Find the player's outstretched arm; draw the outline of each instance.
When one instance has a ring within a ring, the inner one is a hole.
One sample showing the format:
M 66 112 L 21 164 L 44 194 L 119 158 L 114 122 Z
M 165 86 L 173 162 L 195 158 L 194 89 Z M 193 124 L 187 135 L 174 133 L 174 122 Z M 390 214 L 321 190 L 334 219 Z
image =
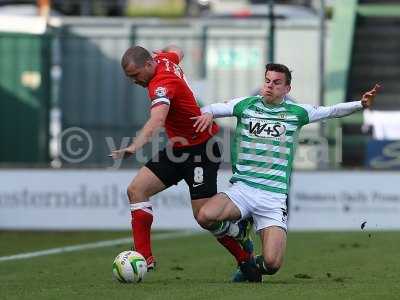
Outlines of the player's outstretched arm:
M 339 118 L 347 116 L 351 114 L 364 108 L 369 108 L 372 106 L 376 96 L 381 86 L 377 84 L 374 87 L 374 88 L 364 93 L 360 101 L 346 102 L 341 103 L 331 106 L 327 106 L 315 107 L 308 105 L 300 105 L 307 111 L 308 115 L 309 123 L 320 121 L 326 119 L 335 118 Z
M 210 130 L 212 125 L 214 117 L 215 118 L 229 117 L 234 116 L 234 109 L 237 104 L 242 101 L 248 99 L 248 97 L 242 97 L 238 98 L 235 98 L 231 100 L 220 103 L 214 103 L 201 108 L 202 115 L 191 118 L 195 121 L 193 127 L 196 127 L 196 132 L 202 132 L 208 127 Z
M 214 118 L 218 118 L 227 117 L 233 116 L 233 109 L 234 105 L 230 102 L 226 102 L 222 103 L 215 103 L 201 108 L 202 115 L 190 118 L 195 121 L 193 127 L 195 127 L 197 132 L 202 132 L 208 128 L 210 129 L 213 123 Z
M 111 155 L 115 159 L 127 158 L 136 152 L 143 147 L 146 143 L 150 141 L 153 136 L 158 130 L 164 126 L 166 118 L 168 114 L 169 110 L 169 105 L 159 105 L 152 108 L 150 118 L 142 128 L 132 144 L 126 148 L 121 149 L 112 151 Z

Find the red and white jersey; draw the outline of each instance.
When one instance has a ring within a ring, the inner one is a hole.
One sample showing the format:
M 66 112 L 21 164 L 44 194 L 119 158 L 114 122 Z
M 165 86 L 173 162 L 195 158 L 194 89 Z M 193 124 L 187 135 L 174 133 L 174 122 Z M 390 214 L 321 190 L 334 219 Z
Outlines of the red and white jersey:
M 160 53 L 154 59 L 157 64 L 155 74 L 148 86 L 148 91 L 151 102 L 151 108 L 161 105 L 168 105 L 170 106 L 167 118 L 165 124 L 166 132 L 174 147 L 181 147 L 197 145 L 205 142 L 218 132 L 218 126 L 214 123 L 210 134 L 207 130 L 197 134 L 193 125 L 195 121 L 190 118 L 201 115 L 200 107 L 198 106 L 193 93 L 186 80 L 183 72 L 179 65 L 179 57 L 174 53 Z

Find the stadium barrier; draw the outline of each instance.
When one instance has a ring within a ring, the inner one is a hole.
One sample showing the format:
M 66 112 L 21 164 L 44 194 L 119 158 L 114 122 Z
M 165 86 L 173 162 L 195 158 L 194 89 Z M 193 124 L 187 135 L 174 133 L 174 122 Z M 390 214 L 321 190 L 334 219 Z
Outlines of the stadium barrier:
M 0 190 L 0 229 L 41 229 L 45 230 L 116 229 L 130 229 L 130 216 L 126 193 L 126 187 L 138 170 L 113 171 L 109 170 L 30 170 L 26 169 L 10 170 L 0 170 L 1 185 Z M 400 229 L 400 220 L 398 216 L 400 209 L 400 191 L 395 183 L 400 181 L 400 174 L 394 172 L 328 171 L 326 172 L 295 172 L 292 177 L 292 187 L 290 197 L 289 226 L 290 230 L 359 230 L 362 223 L 367 222 L 366 228 L 373 230 Z M 188 187 L 182 182 L 175 187 L 169 188 L 152 199 L 155 216 L 153 229 L 199 229 L 193 218 L 190 204 Z M 220 171 L 218 180 L 220 192 L 228 186 L 230 171 Z

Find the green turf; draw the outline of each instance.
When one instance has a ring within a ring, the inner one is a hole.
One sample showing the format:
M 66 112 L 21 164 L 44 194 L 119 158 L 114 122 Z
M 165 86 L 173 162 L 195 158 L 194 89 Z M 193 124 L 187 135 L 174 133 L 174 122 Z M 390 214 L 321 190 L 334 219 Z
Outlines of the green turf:
M 23 252 L 28 252 L 49 249 L 47 248 L 67 246 L 78 244 L 88 243 L 105 240 L 124 238 L 129 238 L 131 234 L 130 232 L 111 231 L 106 232 L 100 231 L 72 231 L 66 232 L 60 231 L 46 232 L 38 231 L 34 232 L 18 231 L 0 231 L 0 256 L 10 255 Z M 162 231 L 165 233 L 170 231 Z
M 121 251 L 128 249 L 130 245 L 125 245 L 28 259 L 24 260 L 0 262 L 0 299 L 187 299 L 324 299 L 399 299 L 400 291 L 399 283 L 400 265 L 400 234 L 396 232 L 372 232 L 370 238 L 367 232 L 341 233 L 328 232 L 308 233 L 289 233 L 286 260 L 282 269 L 275 276 L 265 277 L 263 284 L 235 284 L 228 282 L 235 266 L 233 259 L 208 234 L 164 240 L 154 241 L 153 248 L 159 264 L 156 272 L 149 273 L 141 284 L 120 284 L 111 279 L 112 259 Z M 55 247 L 130 236 L 128 232 L 43 233 L 26 233 L 0 232 L 1 256 Z

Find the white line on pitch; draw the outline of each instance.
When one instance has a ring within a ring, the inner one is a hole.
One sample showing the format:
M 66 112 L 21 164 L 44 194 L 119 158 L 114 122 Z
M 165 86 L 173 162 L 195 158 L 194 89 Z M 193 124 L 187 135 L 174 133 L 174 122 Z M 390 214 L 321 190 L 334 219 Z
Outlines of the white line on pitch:
M 5 261 L 25 259 L 35 257 L 51 255 L 78 251 L 92 249 L 101 248 L 131 243 L 132 239 L 130 238 L 122 238 L 120 239 L 108 240 L 91 243 L 55 248 L 39 251 L 24 253 L 13 255 L 0 257 L 0 262 Z M 160 240 L 190 236 L 201 232 L 193 231 L 181 231 L 179 232 L 174 232 L 162 234 L 157 234 L 153 235 L 152 240 Z

